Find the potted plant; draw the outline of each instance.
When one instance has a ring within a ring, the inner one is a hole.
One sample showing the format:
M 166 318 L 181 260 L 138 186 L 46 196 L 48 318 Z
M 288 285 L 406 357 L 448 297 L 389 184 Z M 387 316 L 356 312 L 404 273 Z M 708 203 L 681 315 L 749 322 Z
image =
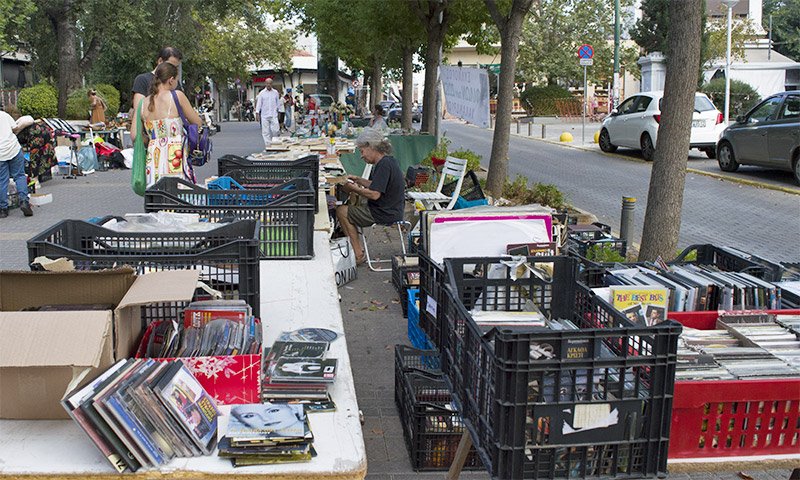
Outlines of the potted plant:
M 436 170 L 443 166 L 446 160 L 448 153 L 448 148 L 451 142 L 446 137 L 442 137 L 439 142 L 434 148 L 429 155 L 432 167 L 433 166 Z

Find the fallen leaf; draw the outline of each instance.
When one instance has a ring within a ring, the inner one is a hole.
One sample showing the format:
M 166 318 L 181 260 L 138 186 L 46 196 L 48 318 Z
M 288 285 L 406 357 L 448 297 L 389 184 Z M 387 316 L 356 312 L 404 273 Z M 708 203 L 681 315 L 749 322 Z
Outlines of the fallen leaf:
M 392 302 L 394 304 L 399 304 L 400 302 L 400 301 L 396 299 L 392 299 L 391 303 Z
M 755 479 L 751 476 L 743 472 L 738 472 L 738 475 L 741 479 L 746 480 L 753 480 Z
M 374 434 L 379 435 L 381 435 L 385 432 L 381 429 L 373 429 L 370 431 Z
M 383 305 L 383 303 L 377 300 L 372 300 L 371 303 L 375 305 Z

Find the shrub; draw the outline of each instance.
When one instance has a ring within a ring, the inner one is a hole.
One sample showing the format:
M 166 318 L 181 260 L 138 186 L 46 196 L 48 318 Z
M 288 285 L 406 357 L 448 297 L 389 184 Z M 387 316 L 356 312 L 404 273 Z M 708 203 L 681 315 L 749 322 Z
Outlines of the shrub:
M 530 114 L 539 116 L 548 115 L 559 115 L 559 110 L 555 100 L 568 99 L 572 98 L 571 93 L 565 88 L 555 85 L 550 85 L 546 86 L 530 87 L 521 93 L 521 99 L 526 110 Z
M 56 89 L 50 85 L 42 83 L 31 87 L 22 89 L 18 95 L 17 104 L 21 114 L 26 115 L 30 115 L 35 118 L 49 118 L 56 117 L 58 112 L 58 97 Z
M 761 100 L 757 92 L 752 86 L 745 82 L 731 79 L 730 88 L 730 114 L 731 118 L 745 114 Z M 701 91 L 710 97 L 719 110 L 724 110 L 725 88 L 725 78 L 717 78 L 707 83 L 702 87 Z
M 106 84 L 98 84 L 94 87 L 98 93 L 106 102 L 108 106 L 106 113 L 107 118 L 114 118 L 118 114 L 120 107 L 120 91 L 112 85 Z
M 517 204 L 522 205 L 536 203 L 558 209 L 564 208 L 566 204 L 564 194 L 555 186 L 551 184 L 546 184 L 536 183 L 529 189 L 527 178 L 520 175 L 518 175 L 513 182 L 506 180 L 503 190 L 503 197 Z
M 443 159 L 447 157 L 448 153 L 448 149 L 451 142 L 447 137 L 442 137 L 439 142 L 426 157 L 422 160 L 420 164 L 424 166 L 432 167 L 432 157 L 442 158 Z
M 448 154 L 453 157 L 467 160 L 467 171 L 471 170 L 476 172 L 480 170 L 480 168 L 482 157 L 476 153 L 470 150 L 466 149 L 460 149 Z
M 72 92 L 68 97 L 66 115 L 67 119 L 73 119 L 86 120 L 90 110 L 90 105 L 87 93 L 89 88 L 82 88 Z M 118 90 L 111 85 L 105 84 L 97 84 L 94 88 L 98 93 L 107 103 L 106 115 L 107 119 L 115 118 L 119 110 L 120 102 L 120 95 Z

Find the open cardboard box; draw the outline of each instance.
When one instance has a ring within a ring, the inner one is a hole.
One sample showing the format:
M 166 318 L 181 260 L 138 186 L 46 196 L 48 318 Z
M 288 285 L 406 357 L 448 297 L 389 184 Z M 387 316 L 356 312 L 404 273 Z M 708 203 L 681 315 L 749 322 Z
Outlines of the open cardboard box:
M 66 393 L 95 377 L 119 359 L 131 357 L 134 353 L 145 324 L 143 305 L 184 303 L 192 300 L 198 280 L 198 270 L 180 270 L 156 272 L 137 277 L 129 267 L 114 270 L 53 272 L 0 271 L 0 419 L 69 419 L 59 402 Z M 109 309 L 65 311 L 21 311 L 46 305 L 89 305 L 108 305 Z

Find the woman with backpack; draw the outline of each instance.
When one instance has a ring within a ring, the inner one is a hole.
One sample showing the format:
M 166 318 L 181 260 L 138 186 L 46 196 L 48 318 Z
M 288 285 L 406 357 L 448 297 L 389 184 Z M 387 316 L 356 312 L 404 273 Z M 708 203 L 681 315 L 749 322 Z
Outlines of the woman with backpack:
M 183 116 L 189 124 L 201 126 L 203 121 L 192 107 L 188 99 L 182 91 L 175 91 L 178 84 L 178 68 L 167 62 L 162 62 L 154 72 L 155 76 L 151 85 L 149 96 L 145 97 L 135 108 L 131 131 L 131 135 L 134 140 L 141 131 L 147 144 L 146 178 L 148 188 L 164 176 L 180 176 L 189 181 L 196 183 L 192 165 L 187 158 L 189 152 L 185 151 L 184 126 Z M 141 125 L 136 122 L 137 111 L 141 118 Z

